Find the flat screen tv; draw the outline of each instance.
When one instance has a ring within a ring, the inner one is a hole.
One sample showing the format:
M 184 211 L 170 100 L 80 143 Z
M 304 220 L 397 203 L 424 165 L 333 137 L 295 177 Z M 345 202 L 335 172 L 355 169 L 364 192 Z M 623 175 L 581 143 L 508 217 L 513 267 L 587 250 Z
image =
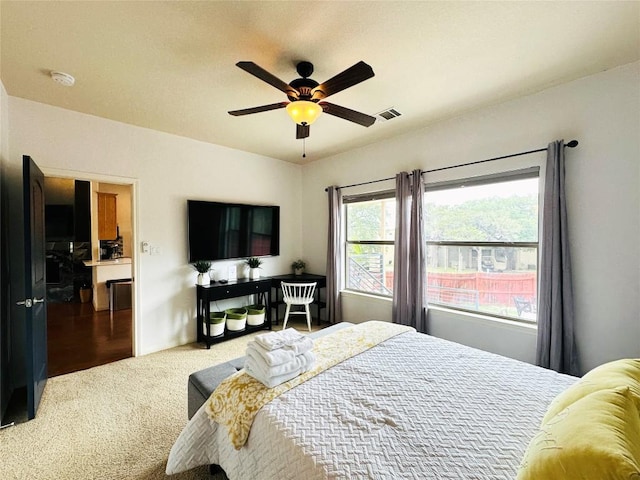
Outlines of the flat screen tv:
M 188 200 L 188 236 L 189 262 L 200 260 L 207 260 L 211 261 L 262 256 L 272 256 L 279 255 L 279 222 L 280 218 L 279 206 L 267 206 L 216 202 L 192 200 Z

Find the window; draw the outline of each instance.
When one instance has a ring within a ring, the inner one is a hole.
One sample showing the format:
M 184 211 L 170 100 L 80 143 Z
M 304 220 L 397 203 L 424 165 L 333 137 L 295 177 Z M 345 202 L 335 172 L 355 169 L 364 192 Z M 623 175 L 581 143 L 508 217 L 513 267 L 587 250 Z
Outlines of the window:
M 384 192 L 379 194 L 348 197 L 343 198 L 346 221 L 346 240 L 345 287 L 350 290 L 388 296 L 392 296 L 395 228 L 395 205 L 394 192 Z
M 492 316 L 536 322 L 538 250 L 538 168 L 492 176 L 436 184 L 426 185 L 424 206 L 427 267 L 427 298 L 429 303 L 465 311 L 478 312 Z M 393 293 L 395 222 L 396 209 L 394 191 L 344 198 L 346 224 L 345 289 L 390 297 Z
M 464 310 L 529 321 L 536 321 L 538 246 L 538 171 L 535 169 L 506 175 L 428 186 L 425 193 L 425 227 L 427 243 L 427 295 L 429 303 Z

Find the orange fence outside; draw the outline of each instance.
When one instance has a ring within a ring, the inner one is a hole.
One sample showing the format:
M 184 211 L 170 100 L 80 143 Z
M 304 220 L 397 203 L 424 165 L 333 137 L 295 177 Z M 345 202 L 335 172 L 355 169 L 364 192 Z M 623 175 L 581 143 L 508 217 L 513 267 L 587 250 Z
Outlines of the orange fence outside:
M 495 272 L 475 272 L 471 273 L 429 273 L 427 278 L 429 297 L 447 303 L 452 303 L 460 291 L 477 292 L 477 302 L 481 305 L 513 305 L 513 297 L 523 297 L 527 299 L 534 299 L 537 293 L 536 276 L 534 272 L 517 273 Z

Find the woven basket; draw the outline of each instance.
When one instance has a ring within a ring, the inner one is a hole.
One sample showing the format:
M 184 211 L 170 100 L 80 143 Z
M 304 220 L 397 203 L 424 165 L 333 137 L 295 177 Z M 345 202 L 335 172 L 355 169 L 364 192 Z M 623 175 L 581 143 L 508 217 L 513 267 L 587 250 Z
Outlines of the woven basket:
M 210 336 L 218 336 L 223 334 L 224 332 L 226 321 L 226 314 L 223 310 L 222 312 L 210 312 Z
M 250 306 L 245 307 L 247 311 L 247 324 L 251 326 L 256 326 L 260 325 L 264 323 L 266 307 L 260 304 L 248 305 Z
M 226 326 L 228 330 L 233 331 L 238 331 L 242 330 L 246 327 L 247 313 L 247 308 L 232 308 L 226 310 Z

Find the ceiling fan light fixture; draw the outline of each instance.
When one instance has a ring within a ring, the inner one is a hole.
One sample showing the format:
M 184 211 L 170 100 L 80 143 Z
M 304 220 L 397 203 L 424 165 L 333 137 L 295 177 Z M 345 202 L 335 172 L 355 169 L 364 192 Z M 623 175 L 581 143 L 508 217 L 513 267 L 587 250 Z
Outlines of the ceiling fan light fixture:
M 287 112 L 294 122 L 300 125 L 309 125 L 313 124 L 323 110 L 321 106 L 314 102 L 305 100 L 297 100 L 289 103 L 286 107 Z

